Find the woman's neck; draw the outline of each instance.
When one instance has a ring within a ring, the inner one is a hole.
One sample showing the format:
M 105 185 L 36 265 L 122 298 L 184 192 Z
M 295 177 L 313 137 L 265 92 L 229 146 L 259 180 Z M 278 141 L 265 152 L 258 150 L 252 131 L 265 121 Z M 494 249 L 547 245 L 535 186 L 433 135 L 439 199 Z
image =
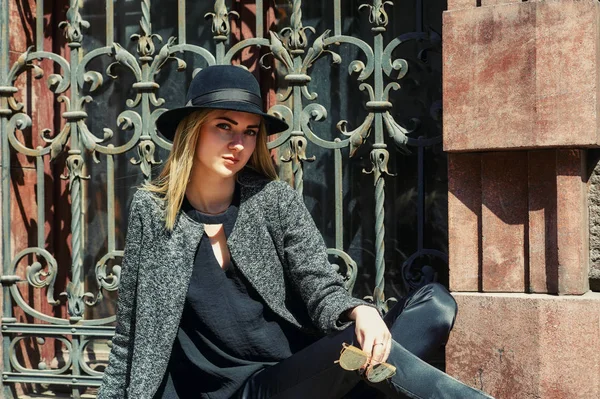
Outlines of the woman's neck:
M 186 188 L 186 196 L 191 205 L 196 209 L 204 213 L 213 214 L 222 213 L 228 208 L 232 201 L 235 189 L 235 176 L 228 178 L 224 178 L 219 176 L 207 175 L 200 177 L 192 173 L 192 177 Z

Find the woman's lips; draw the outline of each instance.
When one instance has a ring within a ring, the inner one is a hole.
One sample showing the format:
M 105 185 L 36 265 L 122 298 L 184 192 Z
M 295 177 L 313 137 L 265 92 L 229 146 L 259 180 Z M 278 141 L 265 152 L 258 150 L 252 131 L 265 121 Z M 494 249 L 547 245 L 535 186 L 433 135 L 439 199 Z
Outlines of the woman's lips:
M 227 164 L 233 165 L 239 162 L 239 159 L 231 157 L 223 157 L 225 161 L 226 165 Z

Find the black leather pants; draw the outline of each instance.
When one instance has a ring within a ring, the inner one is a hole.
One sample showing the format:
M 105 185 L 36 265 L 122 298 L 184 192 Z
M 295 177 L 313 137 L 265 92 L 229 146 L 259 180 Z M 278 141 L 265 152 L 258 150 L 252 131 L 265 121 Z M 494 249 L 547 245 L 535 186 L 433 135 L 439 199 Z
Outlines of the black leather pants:
M 357 371 L 345 371 L 335 362 L 339 357 L 343 342 L 358 346 L 352 325 L 340 332 L 323 338 L 276 365 L 263 369 L 250 377 L 238 394 L 237 398 L 249 399 L 278 398 L 291 399 L 295 398 L 312 399 L 353 397 L 370 398 L 384 395 L 391 398 L 489 398 L 491 397 L 456 380 L 422 360 L 440 347 L 446 340 L 453 325 L 456 314 L 456 303 L 444 287 L 438 284 L 428 284 L 396 304 L 386 315 L 384 319 L 390 329 L 393 339 L 391 352 L 387 362 L 397 367 L 397 372 L 391 379 L 378 383 L 366 387 Z

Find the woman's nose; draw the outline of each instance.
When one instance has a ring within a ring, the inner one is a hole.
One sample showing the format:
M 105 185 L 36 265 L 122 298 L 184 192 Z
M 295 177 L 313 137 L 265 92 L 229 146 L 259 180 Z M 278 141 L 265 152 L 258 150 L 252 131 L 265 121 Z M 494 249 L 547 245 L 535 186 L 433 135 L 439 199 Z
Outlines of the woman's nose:
M 241 151 L 244 147 L 243 142 L 243 134 L 233 134 L 232 139 L 229 144 L 229 148 L 233 150 Z

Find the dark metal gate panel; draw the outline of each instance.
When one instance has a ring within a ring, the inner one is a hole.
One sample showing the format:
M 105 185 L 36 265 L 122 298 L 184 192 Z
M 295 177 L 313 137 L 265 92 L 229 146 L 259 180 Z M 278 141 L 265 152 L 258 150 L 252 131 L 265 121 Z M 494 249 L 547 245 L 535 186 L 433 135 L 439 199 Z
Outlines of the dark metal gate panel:
M 3 379 L 5 396 L 12 397 L 14 383 L 49 384 L 70 387 L 72 396 L 79 397 L 82 387 L 98 387 L 102 374 L 102 363 L 93 362 L 98 341 L 110 339 L 114 331 L 114 303 L 118 289 L 127 206 L 135 185 L 154 176 L 171 147 L 155 131 L 155 119 L 163 112 L 182 103 L 182 94 L 197 68 L 208 65 L 236 63 L 264 70 L 258 74 L 266 87 L 275 79 L 269 112 L 285 118 L 291 128 L 270 141 L 283 177 L 302 193 L 328 243 L 331 260 L 345 278 L 348 289 L 356 295 L 369 295 L 384 311 L 393 298 L 447 273 L 445 203 L 446 199 L 445 160 L 441 150 L 441 116 L 440 35 L 442 2 L 424 6 L 422 0 L 402 4 L 378 0 L 362 4 L 356 1 L 309 2 L 281 0 L 272 3 L 217 0 L 213 3 L 177 1 L 71 0 L 60 26 L 67 42 L 66 54 L 44 51 L 44 0 L 37 0 L 35 44 L 13 63 L 9 63 L 9 0 L 0 0 L 0 113 L 2 193 Z M 37 209 L 35 235 L 24 248 L 12 247 L 11 240 L 11 196 L 11 155 L 22 154 L 35 162 Z M 15 80 L 25 73 L 42 78 L 41 62 L 53 63 L 54 72 L 43 76 L 57 103 L 37 106 L 63 107 L 55 124 L 61 127 L 57 133 L 42 131 L 42 145 L 32 146 L 32 119 L 23 109 Z M 46 205 L 62 206 L 57 198 L 69 198 L 71 249 L 68 263 L 58 258 L 46 241 Z M 41 359 L 37 365 L 25 360 L 24 340 L 41 346 L 50 338 L 61 360 L 56 364 Z M 65 169 L 61 177 L 69 182 L 66 195 L 48 196 L 45 180 L 51 159 L 53 169 Z M 31 304 L 29 293 L 42 290 L 49 312 Z M 14 314 L 25 314 L 27 323 L 18 321 Z M 69 282 L 61 281 L 68 270 Z

